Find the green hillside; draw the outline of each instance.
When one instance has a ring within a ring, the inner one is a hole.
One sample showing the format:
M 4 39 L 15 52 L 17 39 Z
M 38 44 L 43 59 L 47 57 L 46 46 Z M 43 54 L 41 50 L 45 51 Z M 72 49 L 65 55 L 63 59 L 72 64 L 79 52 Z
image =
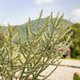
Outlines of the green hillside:
M 26 39 L 26 22 L 25 24 L 19 25 L 17 26 L 20 26 L 21 32 L 22 41 L 25 41 Z M 37 24 L 38 20 L 38 19 L 34 20 L 31 21 L 32 28 L 34 31 Z M 42 28 L 46 20 L 46 18 L 42 18 L 40 24 L 40 28 L 38 29 L 39 31 L 41 27 Z M 16 36 L 15 42 L 17 45 L 18 41 L 17 37 Z M 50 25 L 49 23 L 51 29 L 52 26 L 51 21 L 51 20 L 50 18 L 49 22 L 50 20 Z M 65 24 L 64 25 L 66 24 L 67 20 L 65 19 L 63 20 Z M 69 26 L 70 26 L 74 23 L 71 22 L 69 22 Z M 12 27 L 14 27 L 13 25 Z

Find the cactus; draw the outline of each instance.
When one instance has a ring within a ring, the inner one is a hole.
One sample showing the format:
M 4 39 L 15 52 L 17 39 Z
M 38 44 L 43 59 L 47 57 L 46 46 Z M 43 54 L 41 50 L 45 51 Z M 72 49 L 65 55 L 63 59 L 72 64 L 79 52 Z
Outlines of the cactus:
M 24 42 L 21 41 L 21 33 L 20 28 L 19 26 L 15 26 L 13 29 L 9 24 L 5 33 L 3 30 L 4 34 L 4 44 L 0 49 L 0 74 L 2 78 L 2 80 L 14 80 L 12 79 L 19 80 L 28 80 L 30 77 L 31 75 L 32 80 L 38 80 L 38 78 L 41 78 L 43 80 L 47 79 L 56 69 L 61 62 L 59 60 L 66 50 L 68 46 L 69 47 L 71 43 L 70 38 L 71 40 L 70 36 L 73 34 L 71 33 L 67 36 L 66 34 L 72 29 L 68 28 L 67 29 L 67 25 L 69 21 L 66 24 L 66 26 L 64 26 L 63 18 L 64 14 L 59 18 L 58 19 L 59 13 L 59 11 L 55 19 L 54 21 L 53 18 L 53 14 L 52 12 L 50 16 L 48 16 L 42 28 L 40 28 L 40 22 L 43 10 L 42 12 L 41 10 L 40 16 L 38 20 L 37 25 L 35 28 L 35 31 L 33 31 L 30 18 L 26 24 L 26 41 Z M 40 74 L 50 66 L 48 65 L 54 65 L 56 62 L 56 67 L 49 73 L 51 74 L 42 75 Z M 66 44 L 68 44 L 65 50 L 60 52 L 57 49 L 59 46 L 60 45 L 55 45 L 58 43 L 63 44 L 59 47 L 62 47 Z M 19 44 L 17 45 L 14 44 L 14 40 L 16 35 L 18 35 L 19 40 Z M 50 18 L 52 23 L 52 28 L 50 28 L 49 22 Z M 66 42 L 64 38 L 64 37 L 67 37 Z M 15 31 L 17 28 L 17 33 L 15 33 Z M 42 30 L 38 31 L 38 29 L 39 28 Z

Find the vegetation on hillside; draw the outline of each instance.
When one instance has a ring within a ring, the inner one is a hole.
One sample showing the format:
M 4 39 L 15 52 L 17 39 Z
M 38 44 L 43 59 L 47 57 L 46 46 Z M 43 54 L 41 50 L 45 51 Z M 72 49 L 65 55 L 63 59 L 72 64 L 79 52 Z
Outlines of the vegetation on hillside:
M 10 26 L 13 28 L 15 26 L 20 26 L 21 33 L 21 37 L 22 39 L 20 40 L 25 41 L 26 41 L 26 22 L 25 24 L 19 25 Z M 35 28 L 37 25 L 38 19 L 34 20 L 31 20 L 32 30 L 35 30 Z M 40 28 L 39 27 L 38 32 L 43 26 L 46 20 L 46 18 L 41 18 L 40 25 L 39 24 Z M 50 19 L 49 17 L 49 24 L 51 30 L 52 28 L 51 17 Z M 18 37 L 16 37 L 14 41 L 17 45 L 19 42 L 18 41 Z M 64 19 L 63 18 L 64 24 L 65 26 L 68 20 Z M 70 26 L 74 23 L 71 22 L 70 21 L 68 25 Z M 55 19 L 56 18 L 53 18 L 53 22 Z M 7 27 L 6 25 L 5 29 L 5 31 Z M 58 17 L 57 22 L 59 19 Z M 17 33 L 17 30 L 16 31 Z

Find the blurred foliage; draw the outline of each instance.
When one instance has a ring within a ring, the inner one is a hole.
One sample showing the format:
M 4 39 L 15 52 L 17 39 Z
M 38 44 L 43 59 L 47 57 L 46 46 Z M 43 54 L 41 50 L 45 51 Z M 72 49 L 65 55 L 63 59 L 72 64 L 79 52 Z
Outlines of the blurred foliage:
M 80 24 L 78 23 L 74 24 L 71 26 L 73 32 L 72 39 L 73 42 L 71 46 L 71 57 L 74 58 L 80 58 Z
M 80 73 L 79 75 L 76 71 L 73 76 L 73 80 L 80 80 Z
M 0 46 L 1 48 L 4 44 L 4 35 L 1 29 L 1 25 L 0 28 Z

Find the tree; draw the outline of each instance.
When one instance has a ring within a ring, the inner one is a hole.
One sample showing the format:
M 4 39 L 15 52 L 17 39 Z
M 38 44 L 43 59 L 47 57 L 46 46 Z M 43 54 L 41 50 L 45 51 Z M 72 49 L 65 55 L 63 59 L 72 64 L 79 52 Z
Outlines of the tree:
M 71 27 L 73 32 L 72 39 L 73 42 L 71 46 L 71 57 L 74 58 L 80 58 L 80 23 L 76 23 L 77 24 L 73 24 Z

